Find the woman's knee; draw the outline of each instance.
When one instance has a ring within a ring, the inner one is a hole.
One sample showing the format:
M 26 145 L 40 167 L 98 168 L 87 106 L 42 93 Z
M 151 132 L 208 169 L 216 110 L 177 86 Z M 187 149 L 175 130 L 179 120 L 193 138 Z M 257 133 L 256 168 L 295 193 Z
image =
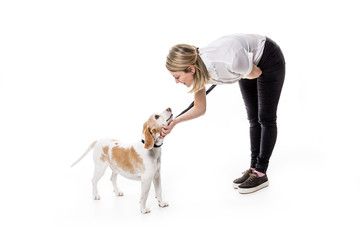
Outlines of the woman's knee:
M 263 127 L 276 127 L 277 125 L 276 117 L 272 118 L 263 117 L 259 117 L 259 124 Z

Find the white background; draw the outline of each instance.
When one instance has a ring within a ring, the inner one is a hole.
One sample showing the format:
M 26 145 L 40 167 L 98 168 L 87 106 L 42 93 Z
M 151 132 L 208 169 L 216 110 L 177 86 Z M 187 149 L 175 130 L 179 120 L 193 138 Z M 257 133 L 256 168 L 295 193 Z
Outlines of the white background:
M 242 0 L 202 1 L 187 0 L 179 1 L 105 1 L 73 0 L 51 1 L 12 1 L 0 1 L 0 199 L 1 239 L 17 239 L 35 237 L 53 239 L 189 239 L 202 238 L 241 239 L 257 237 L 283 239 L 306 239 L 325 238 L 342 239 L 359 237 L 356 221 L 359 215 L 359 115 L 358 60 L 359 52 L 358 8 L 355 1 L 317 1 L 313 0 L 295 1 Z M 237 32 L 262 34 L 270 37 L 281 46 L 287 62 L 287 73 L 278 111 L 279 134 L 268 172 L 270 187 L 250 195 L 241 195 L 232 188 L 232 180 L 238 177 L 249 165 L 249 148 L 248 125 L 244 104 L 237 84 L 218 87 L 209 95 L 206 116 L 178 125 L 166 139 L 163 148 L 162 178 L 164 198 L 171 206 L 162 210 L 157 206 L 152 188 L 147 202 L 152 214 L 141 215 L 139 209 L 140 183 L 122 178 L 117 179 L 125 196 L 117 199 L 112 193 L 109 170 L 99 183 L 100 201 L 92 201 L 91 184 L 93 166 L 91 154 L 73 168 L 69 167 L 95 139 L 113 137 L 129 143 L 139 141 L 143 122 L 152 114 L 170 107 L 179 114 L 194 98 L 183 85 L 177 85 L 165 68 L 165 58 L 171 46 L 180 42 L 202 47 L 221 36 Z

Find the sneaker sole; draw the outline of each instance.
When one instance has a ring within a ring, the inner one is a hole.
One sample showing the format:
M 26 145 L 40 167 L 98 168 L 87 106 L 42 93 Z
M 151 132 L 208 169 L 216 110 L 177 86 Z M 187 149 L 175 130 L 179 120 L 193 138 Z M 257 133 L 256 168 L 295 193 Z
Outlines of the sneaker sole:
M 239 193 L 244 194 L 252 193 L 257 191 L 268 186 L 269 186 L 269 182 L 267 182 L 269 181 L 265 182 L 256 187 L 250 188 L 238 188 Z
M 240 185 L 240 184 L 233 183 L 233 187 L 234 189 L 238 189 Z

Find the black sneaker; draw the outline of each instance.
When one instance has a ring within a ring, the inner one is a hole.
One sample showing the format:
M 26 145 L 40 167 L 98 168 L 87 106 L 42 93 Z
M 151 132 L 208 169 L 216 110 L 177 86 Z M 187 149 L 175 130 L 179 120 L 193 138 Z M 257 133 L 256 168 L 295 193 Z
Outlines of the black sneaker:
M 260 178 L 256 172 L 255 172 L 250 175 L 250 176 L 246 181 L 241 184 L 238 188 L 239 193 L 245 194 L 248 193 L 252 193 L 268 186 L 269 184 L 268 179 L 266 174 Z
M 242 173 L 243 175 L 243 176 L 239 178 L 234 180 L 233 183 L 233 187 L 236 189 L 238 189 L 239 185 L 246 181 L 250 176 L 250 175 L 252 172 L 251 168 L 247 170 Z

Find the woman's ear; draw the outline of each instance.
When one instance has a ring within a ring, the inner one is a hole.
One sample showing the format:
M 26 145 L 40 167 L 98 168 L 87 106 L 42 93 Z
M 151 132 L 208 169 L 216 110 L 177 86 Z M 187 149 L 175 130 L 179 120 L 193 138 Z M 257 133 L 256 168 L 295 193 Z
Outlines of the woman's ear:
M 190 73 L 195 74 L 196 69 L 195 68 L 194 66 L 189 66 L 186 70 L 186 72 L 192 72 Z
M 144 146 L 146 149 L 152 149 L 154 145 L 154 139 L 151 133 L 151 129 L 150 128 L 147 124 L 148 123 L 145 123 L 143 129 L 143 133 L 145 137 L 145 141 Z

